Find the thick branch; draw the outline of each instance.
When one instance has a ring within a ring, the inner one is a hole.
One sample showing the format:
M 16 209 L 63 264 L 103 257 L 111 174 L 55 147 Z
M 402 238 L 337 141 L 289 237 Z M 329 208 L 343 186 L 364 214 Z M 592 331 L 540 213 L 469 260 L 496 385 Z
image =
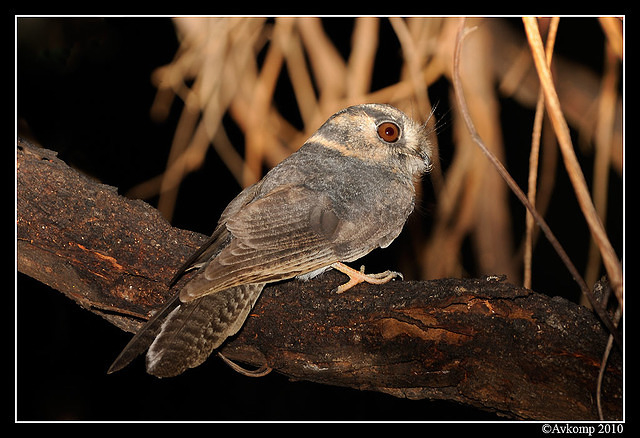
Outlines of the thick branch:
M 537 419 L 596 419 L 595 386 L 607 334 L 588 310 L 563 299 L 547 297 L 491 277 L 477 280 L 449 279 L 425 282 L 394 282 L 380 286 L 360 285 L 340 295 L 331 292 L 345 277 L 332 271 L 308 282 L 290 281 L 267 286 L 241 333 L 222 348 L 228 358 L 259 366 L 265 363 L 279 372 L 296 379 L 384 392 L 400 397 L 451 400 L 516 418 Z M 207 236 L 173 228 L 148 204 L 123 198 L 112 188 L 97 183 L 77 173 L 55 157 L 55 153 L 19 142 L 17 154 L 18 198 L 17 224 L 18 270 L 53 287 L 83 306 L 122 328 L 134 332 L 153 309 L 158 308 L 172 292 L 165 285 L 177 268 Z M 604 414 L 608 420 L 622 418 L 622 356 L 616 352 L 610 359 L 603 387 Z

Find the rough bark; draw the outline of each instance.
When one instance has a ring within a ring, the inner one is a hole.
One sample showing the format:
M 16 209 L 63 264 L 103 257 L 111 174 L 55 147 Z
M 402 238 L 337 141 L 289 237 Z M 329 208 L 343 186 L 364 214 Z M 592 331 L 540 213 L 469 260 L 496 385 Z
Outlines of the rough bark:
M 561 298 L 552 298 L 505 282 L 503 278 L 454 279 L 420 282 L 394 282 L 379 286 L 359 285 L 339 296 L 331 291 L 346 279 L 340 273 L 330 272 L 308 282 L 288 281 L 267 286 L 240 334 L 225 345 L 222 351 L 229 359 L 259 366 L 265 364 L 292 378 L 382 392 L 399 397 L 452 400 L 513 418 L 556 420 L 597 420 L 595 400 L 596 380 L 608 335 L 590 311 Z M 119 196 L 116 190 L 86 178 L 55 157 L 55 153 L 18 140 L 17 155 L 17 244 L 18 270 L 58 290 L 88 310 L 96 313 L 125 330 L 135 333 L 153 309 L 158 308 L 173 292 L 166 285 L 173 273 L 206 236 L 172 227 L 148 204 Z M 607 365 L 602 394 L 605 419 L 622 419 L 622 358 L 615 349 Z

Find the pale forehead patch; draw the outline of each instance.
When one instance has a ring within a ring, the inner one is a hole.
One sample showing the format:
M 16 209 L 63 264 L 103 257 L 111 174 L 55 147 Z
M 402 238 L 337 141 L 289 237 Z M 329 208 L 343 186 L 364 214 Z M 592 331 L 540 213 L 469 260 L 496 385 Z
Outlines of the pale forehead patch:
M 361 149 L 351 147 L 335 139 L 328 138 L 322 133 L 317 132 L 308 139 L 307 143 L 314 143 L 339 152 L 341 155 L 349 157 L 354 157 L 365 160 L 377 162 L 389 156 L 389 149 L 384 147 L 375 147 L 378 145 L 375 145 L 367 150 L 367 153 L 364 157 Z M 375 139 L 370 140 L 378 140 L 374 130 Z M 367 141 L 370 139 L 365 139 L 363 140 Z

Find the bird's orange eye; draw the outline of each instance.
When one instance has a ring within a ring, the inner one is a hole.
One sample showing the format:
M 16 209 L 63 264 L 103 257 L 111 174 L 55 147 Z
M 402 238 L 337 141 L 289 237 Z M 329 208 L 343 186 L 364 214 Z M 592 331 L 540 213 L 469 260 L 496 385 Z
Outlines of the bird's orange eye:
M 385 122 L 378 125 L 377 132 L 380 138 L 385 141 L 391 143 L 397 141 L 400 136 L 400 129 L 395 123 L 389 122 Z

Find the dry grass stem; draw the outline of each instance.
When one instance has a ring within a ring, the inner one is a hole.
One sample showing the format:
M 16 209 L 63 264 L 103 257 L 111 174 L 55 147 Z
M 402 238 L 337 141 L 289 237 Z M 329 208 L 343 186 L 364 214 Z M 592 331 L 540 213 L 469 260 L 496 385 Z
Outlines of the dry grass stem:
M 532 206 L 536 207 L 536 193 L 540 144 L 542 125 L 544 118 L 544 94 L 540 90 L 536 107 L 529 164 L 528 193 L 528 199 Z M 524 263 L 524 276 L 523 285 L 528 288 L 531 288 L 531 269 L 533 245 L 533 231 L 534 221 L 533 217 L 528 210 L 526 213 L 526 227 Z M 559 20 L 559 17 L 553 17 L 550 24 L 547 36 L 546 57 L 547 64 L 551 66 L 551 62 Z
M 549 67 L 547 66 L 543 47 L 536 19 L 531 17 L 524 17 L 525 28 L 533 53 L 535 63 L 545 96 L 545 103 L 558 139 L 566 167 L 580 206 L 594 239 L 598 246 L 603 258 L 603 262 L 619 304 L 623 307 L 622 280 L 622 268 L 618 258 L 607 236 L 603 226 L 592 202 L 582 171 L 575 155 L 568 126 L 562 112 L 561 106 L 555 88 Z
M 602 222 L 606 222 L 607 195 L 609 188 L 609 170 L 611 166 L 611 143 L 613 135 L 615 120 L 614 116 L 617 99 L 617 93 L 619 70 L 619 63 L 613 47 L 609 43 L 605 47 L 605 69 L 602 80 L 602 89 L 599 100 L 598 113 L 598 121 L 594 138 L 595 155 L 594 160 L 594 171 L 592 193 L 594 206 Z M 585 276 L 587 284 L 595 284 L 600 274 L 600 254 L 593 238 L 592 237 L 589 252 L 589 256 Z
M 373 17 L 357 18 L 354 24 L 351 48 L 351 52 L 348 60 L 346 76 L 346 95 L 347 99 L 358 99 L 367 94 L 370 90 L 374 68 L 375 57 L 378 46 L 379 19 Z
M 238 18 L 183 18 L 174 20 L 181 45 L 172 62 L 155 70 L 152 80 L 159 90 L 150 112 L 155 120 L 163 120 L 178 103 L 183 102 L 165 172 L 134 187 L 128 195 L 145 198 L 158 196 L 158 207 L 170 219 L 185 176 L 201 168 L 212 147 L 241 187 L 258 180 L 264 172 L 301 146 L 305 139 L 332 113 L 351 104 L 366 102 L 392 103 L 423 123 L 432 111 L 431 87 L 445 85 L 435 116 L 446 114 L 443 151 L 434 151 L 436 163 L 444 151 L 445 162 L 430 175 L 435 194 L 426 193 L 425 215 L 434 220 L 429 232 L 412 225 L 413 267 L 405 269 L 425 279 L 480 273 L 504 273 L 514 283 L 524 274 L 526 285 L 536 284 L 530 266 L 536 263 L 532 250 L 538 231 L 531 220 L 513 216 L 507 186 L 476 147 L 458 107 L 446 103 L 454 94 L 452 63 L 459 23 L 455 18 L 354 18 L 348 39 L 337 40 L 332 28 L 340 19 L 280 17 L 272 19 Z M 558 113 L 551 110 L 548 94 L 554 85 L 544 79 L 542 91 L 531 52 L 533 45 L 521 30 L 506 29 L 501 19 L 473 19 L 478 29 L 460 51 L 462 87 L 467 97 L 469 112 L 479 134 L 500 162 L 523 147 L 504 143 L 500 101 L 506 97 L 533 111 L 538 106 L 532 129 L 528 197 L 543 217 L 556 187 L 557 148 L 552 130 L 542 129 L 542 96 L 555 130 L 559 128 Z M 603 79 L 555 53 L 553 61 L 561 103 L 567 120 L 594 149 L 598 176 L 610 169 L 622 173 L 621 100 L 610 78 L 620 74 L 609 70 Z M 612 262 L 602 227 L 587 219 L 613 285 L 619 285 L 619 263 Z M 621 59 L 621 21 L 605 17 L 599 20 L 614 58 Z M 594 199 L 601 199 L 600 191 L 608 190 L 600 175 L 594 179 Z M 549 35 L 546 55 L 541 45 L 541 59 L 547 67 L 554 37 Z M 473 266 L 469 267 L 461 255 L 466 246 L 472 248 Z M 522 237 L 510 232 L 517 221 L 524 221 Z M 573 169 L 564 144 L 561 148 L 567 169 Z M 597 212 L 602 211 L 602 201 L 595 201 Z M 242 132 L 242 144 L 238 143 L 236 131 Z M 290 95 L 285 103 L 280 101 L 284 92 Z M 440 126 L 433 117 L 429 126 Z M 591 209 L 582 207 L 587 218 Z M 395 78 L 383 84 L 383 77 Z M 553 28 L 557 20 L 547 20 Z M 515 248 L 514 239 L 522 243 Z
M 466 101 L 465 93 L 461 84 L 459 66 L 462 41 L 467 34 L 477 28 L 466 29 L 464 20 L 462 18 L 456 40 L 453 68 L 453 82 L 456 98 L 465 123 L 473 140 L 507 184 L 512 191 L 533 216 L 550 243 L 586 296 L 602 321 L 607 327 L 618 343 L 622 345 L 619 335 L 609 316 L 604 309 L 601 303 L 596 300 L 565 251 L 543 218 L 531 204 L 496 155 L 491 152 L 476 129 Z M 542 44 L 539 33 L 537 33 L 536 50 L 537 55 L 540 55 Z M 544 53 L 542 49 L 542 61 L 536 59 L 536 65 L 542 62 L 545 66 Z M 545 92 L 545 98 L 549 99 L 549 94 Z M 537 24 L 534 30 L 538 31 Z
M 608 44 L 610 48 L 619 60 L 623 60 L 623 42 L 622 19 L 615 17 L 600 17 L 599 21 L 607 38 Z

